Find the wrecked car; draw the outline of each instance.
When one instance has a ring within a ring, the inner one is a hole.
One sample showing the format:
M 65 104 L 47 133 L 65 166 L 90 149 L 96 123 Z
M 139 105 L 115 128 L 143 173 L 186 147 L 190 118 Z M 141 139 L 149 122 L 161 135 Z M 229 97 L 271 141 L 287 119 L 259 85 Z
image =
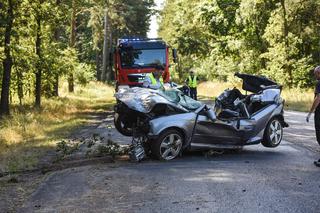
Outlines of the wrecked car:
M 235 75 L 243 80 L 242 88 L 246 94 L 242 94 L 237 88 L 227 89 L 213 102 L 212 106 L 196 101 L 185 95 L 179 90 L 175 89 L 160 91 L 143 88 L 129 88 L 121 90 L 115 94 L 116 99 L 114 123 L 118 131 L 124 135 L 133 137 L 132 154 L 136 160 L 140 160 L 147 154 L 151 154 L 156 158 L 162 160 L 171 160 L 175 158 L 184 150 L 211 149 L 240 149 L 246 145 L 261 144 L 266 147 L 277 147 L 281 142 L 283 135 L 283 128 L 289 125 L 284 121 L 283 110 L 284 102 L 280 96 L 282 88 L 275 82 L 264 77 L 237 73 Z

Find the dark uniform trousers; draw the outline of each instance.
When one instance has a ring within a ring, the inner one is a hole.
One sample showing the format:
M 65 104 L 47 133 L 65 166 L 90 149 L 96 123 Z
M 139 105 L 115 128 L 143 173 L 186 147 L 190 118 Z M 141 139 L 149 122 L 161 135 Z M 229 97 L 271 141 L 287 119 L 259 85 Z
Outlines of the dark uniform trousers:
M 190 86 L 190 97 L 194 99 L 195 100 L 197 100 L 197 88 L 195 87 L 196 88 L 191 88 Z
M 320 106 L 318 106 L 315 111 L 314 117 L 315 129 L 316 133 L 316 137 L 317 141 L 319 144 L 320 146 Z

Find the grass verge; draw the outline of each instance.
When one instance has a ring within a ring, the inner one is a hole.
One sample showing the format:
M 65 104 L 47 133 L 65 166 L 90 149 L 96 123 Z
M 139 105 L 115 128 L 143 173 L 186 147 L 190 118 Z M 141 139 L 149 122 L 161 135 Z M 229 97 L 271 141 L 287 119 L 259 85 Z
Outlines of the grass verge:
M 23 106 L 13 105 L 10 117 L 5 118 L 0 121 L 0 171 L 13 172 L 33 168 L 37 165 L 39 160 L 47 151 L 55 149 L 56 142 L 68 136 L 71 132 L 84 125 L 92 121 L 92 115 L 97 115 L 102 113 L 109 109 L 111 109 L 114 103 L 113 93 L 114 89 L 101 83 L 91 82 L 85 87 L 77 87 L 73 95 L 66 92 L 66 85 L 63 85 L 60 91 L 60 97 L 48 99 L 43 99 L 41 111 L 33 108 L 31 103 Z
M 296 88 L 290 89 L 284 88 L 281 95 L 282 97 L 285 101 L 285 109 L 288 110 L 292 110 L 299 111 L 308 112 L 312 104 L 314 97 L 313 91 L 309 89 L 302 89 Z M 220 95 L 224 90 L 228 88 L 232 89 L 233 87 L 237 87 L 239 90 L 241 87 L 241 83 L 232 83 L 210 82 L 204 82 L 199 84 L 198 89 L 198 94 L 200 98 L 205 99 L 210 99 L 214 100 L 214 98 Z

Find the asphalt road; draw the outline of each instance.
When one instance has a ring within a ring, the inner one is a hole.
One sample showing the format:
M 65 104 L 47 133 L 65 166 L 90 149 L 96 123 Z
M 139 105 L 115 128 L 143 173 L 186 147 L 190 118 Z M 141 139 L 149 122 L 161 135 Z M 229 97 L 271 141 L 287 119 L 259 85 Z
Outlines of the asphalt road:
M 112 164 L 100 164 L 63 170 L 49 174 L 20 210 L 22 212 L 174 212 L 320 212 L 320 168 L 313 166 L 313 160 L 320 158 L 320 149 L 315 140 L 313 126 L 313 119 L 309 124 L 304 121 L 306 113 L 285 112 L 286 121 L 290 124 L 290 128 L 285 129 L 284 140 L 279 147 L 272 149 L 259 145 L 247 147 L 240 152 L 217 154 L 205 157 L 202 153 L 190 153 L 170 162 L 161 162 L 149 160 L 139 163 L 119 162 Z M 121 140 L 121 136 L 114 132 L 114 137 Z M 127 138 L 122 139 L 126 142 L 130 140 Z M 104 123 L 111 122 L 107 118 Z

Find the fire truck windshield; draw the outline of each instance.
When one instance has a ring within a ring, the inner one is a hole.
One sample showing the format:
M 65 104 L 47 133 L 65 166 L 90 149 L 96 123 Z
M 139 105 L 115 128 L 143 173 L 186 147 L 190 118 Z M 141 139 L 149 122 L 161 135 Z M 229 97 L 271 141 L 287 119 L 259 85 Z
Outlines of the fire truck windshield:
M 141 68 L 147 67 L 151 67 L 155 65 L 156 64 L 160 64 L 165 66 L 166 62 L 166 49 L 138 49 L 128 48 L 124 48 L 120 50 L 121 62 L 121 66 L 124 68 L 130 68 L 143 67 Z

